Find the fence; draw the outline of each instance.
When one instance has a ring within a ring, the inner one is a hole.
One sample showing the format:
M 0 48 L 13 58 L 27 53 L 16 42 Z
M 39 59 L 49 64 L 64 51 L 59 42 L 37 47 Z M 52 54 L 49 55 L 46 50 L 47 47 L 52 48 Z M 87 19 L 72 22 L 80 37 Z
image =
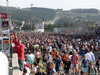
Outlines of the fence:
M 21 75 L 21 73 L 19 69 L 18 59 L 18 55 L 15 53 L 13 53 L 12 58 L 12 66 L 13 70 L 12 71 L 12 75 Z

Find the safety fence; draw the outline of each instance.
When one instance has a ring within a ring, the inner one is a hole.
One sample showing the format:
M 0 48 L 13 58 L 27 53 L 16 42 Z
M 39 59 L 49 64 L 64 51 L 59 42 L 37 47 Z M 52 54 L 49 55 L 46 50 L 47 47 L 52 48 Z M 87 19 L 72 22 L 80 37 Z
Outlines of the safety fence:
M 21 73 L 19 69 L 18 59 L 18 55 L 15 53 L 13 53 L 12 58 L 12 75 L 21 75 Z

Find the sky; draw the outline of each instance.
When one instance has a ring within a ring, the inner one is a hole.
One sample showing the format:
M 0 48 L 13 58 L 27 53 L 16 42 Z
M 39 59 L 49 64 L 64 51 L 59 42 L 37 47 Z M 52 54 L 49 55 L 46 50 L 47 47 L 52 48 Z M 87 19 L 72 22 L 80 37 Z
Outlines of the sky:
M 100 0 L 8 0 L 9 2 L 9 6 L 16 7 L 24 8 L 28 8 L 32 6 L 30 5 L 33 4 L 33 7 L 41 7 L 46 8 L 56 9 L 60 8 L 58 9 L 68 10 L 81 8 L 86 9 L 91 8 L 95 8 L 100 10 Z M 0 6 L 6 6 L 6 0 L 0 0 Z

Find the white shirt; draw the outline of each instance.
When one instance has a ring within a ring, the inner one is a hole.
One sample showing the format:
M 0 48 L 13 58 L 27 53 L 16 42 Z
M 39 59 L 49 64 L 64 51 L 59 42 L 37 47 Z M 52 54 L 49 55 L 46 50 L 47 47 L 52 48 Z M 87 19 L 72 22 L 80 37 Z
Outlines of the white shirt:
M 91 55 L 88 53 L 85 54 L 86 58 L 89 62 L 92 61 Z
M 38 66 L 34 67 L 32 70 L 35 74 L 37 71 Z
M 30 69 L 27 67 L 26 66 L 27 72 L 25 75 L 30 75 Z
M 96 46 L 98 49 L 98 42 L 96 42 Z
M 71 57 L 74 55 L 69 55 L 69 59 L 71 60 Z
M 46 55 L 47 63 L 52 62 L 52 57 L 49 53 L 49 57 L 48 55 Z
M 49 49 L 50 52 L 52 52 L 52 48 L 53 47 L 49 46 L 46 48 Z
M 92 61 L 93 63 L 95 61 L 95 57 L 93 53 L 91 52 L 88 53 L 91 55 Z

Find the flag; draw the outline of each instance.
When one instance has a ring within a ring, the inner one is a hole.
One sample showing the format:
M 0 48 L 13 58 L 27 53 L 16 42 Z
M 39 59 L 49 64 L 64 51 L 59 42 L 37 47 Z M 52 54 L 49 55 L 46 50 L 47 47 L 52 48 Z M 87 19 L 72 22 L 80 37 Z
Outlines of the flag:
M 25 24 L 25 21 L 22 21 L 22 24 Z
M 17 24 L 13 23 L 14 26 L 17 26 L 15 25 Z
M 44 28 L 44 20 L 43 18 L 42 25 L 43 30 Z
M 38 32 L 38 28 L 36 26 L 36 32 Z
M 22 28 L 25 23 L 25 21 L 22 21 Z
M 42 21 L 42 25 L 44 26 L 44 21 Z

